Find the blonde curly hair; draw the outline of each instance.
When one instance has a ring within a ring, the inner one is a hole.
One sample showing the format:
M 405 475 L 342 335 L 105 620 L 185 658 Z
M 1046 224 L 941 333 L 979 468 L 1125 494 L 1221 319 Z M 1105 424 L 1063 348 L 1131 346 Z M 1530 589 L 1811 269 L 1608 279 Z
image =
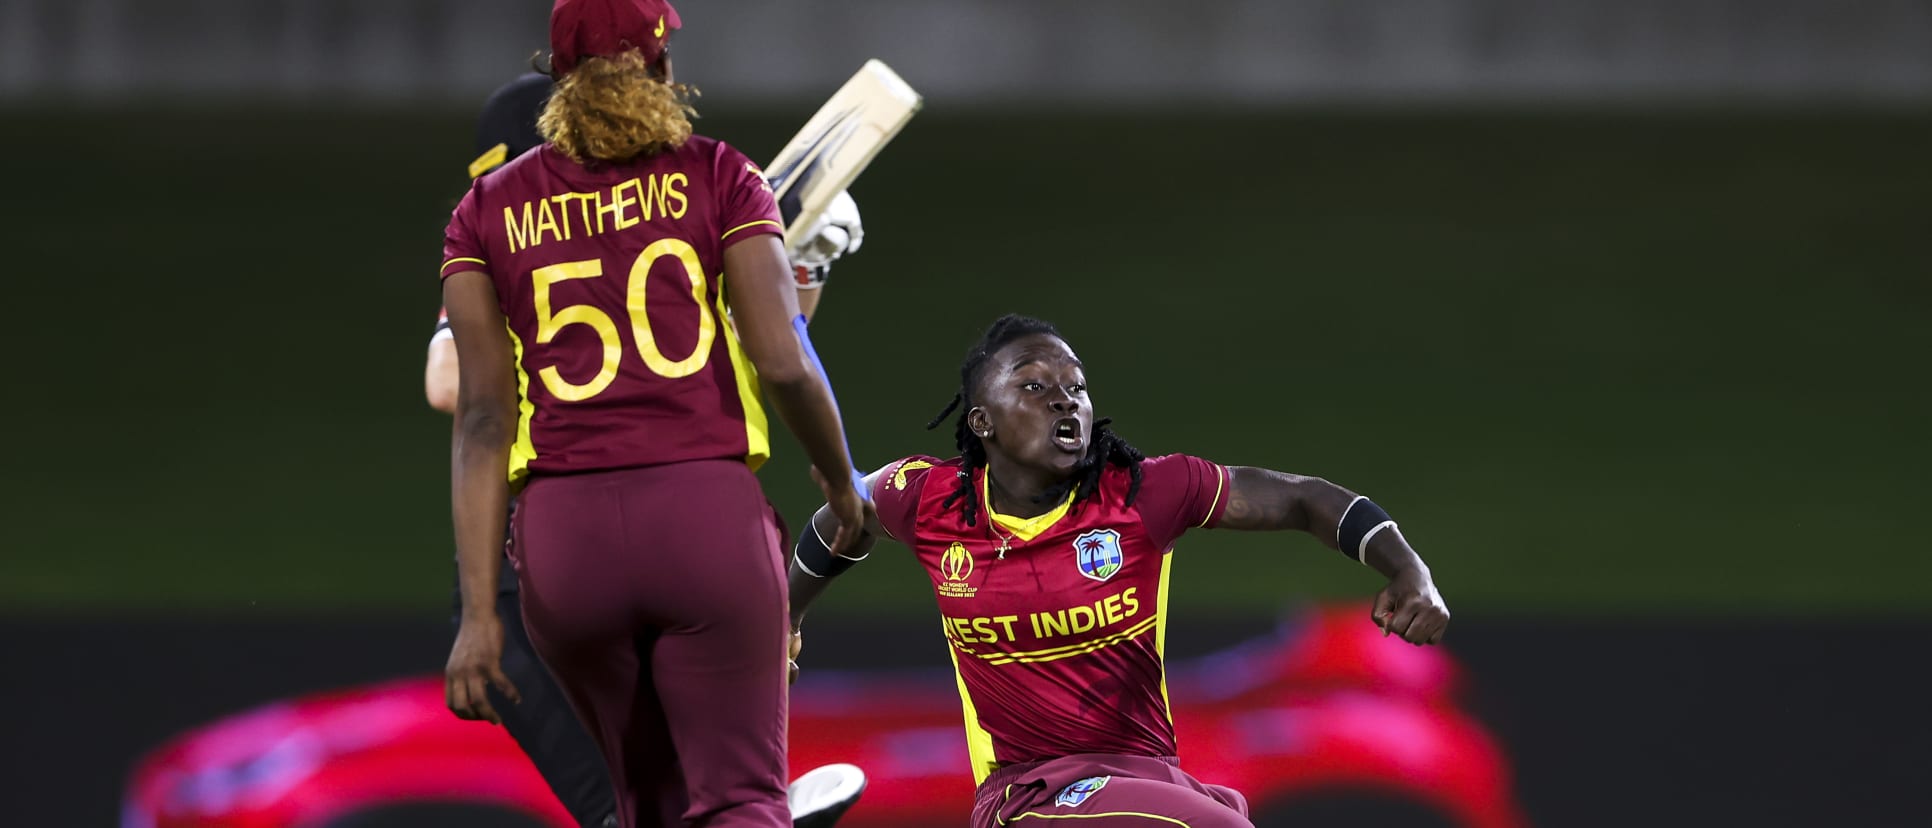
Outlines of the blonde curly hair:
M 621 163 L 642 155 L 660 153 L 681 146 L 692 134 L 691 120 L 697 113 L 689 101 L 699 93 L 693 87 L 660 79 L 636 49 L 611 57 L 591 57 L 557 79 L 537 126 L 542 137 L 559 151 L 580 164 L 595 162 Z

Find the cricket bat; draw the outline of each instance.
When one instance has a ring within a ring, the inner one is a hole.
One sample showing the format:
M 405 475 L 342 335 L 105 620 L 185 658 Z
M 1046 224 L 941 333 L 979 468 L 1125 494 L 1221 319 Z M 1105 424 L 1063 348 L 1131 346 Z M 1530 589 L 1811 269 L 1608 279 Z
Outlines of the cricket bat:
M 922 106 L 922 97 L 884 62 L 871 58 L 820 108 L 765 169 L 785 222 L 784 245 L 792 251 L 837 194 L 849 187 L 885 145 L 891 141 Z

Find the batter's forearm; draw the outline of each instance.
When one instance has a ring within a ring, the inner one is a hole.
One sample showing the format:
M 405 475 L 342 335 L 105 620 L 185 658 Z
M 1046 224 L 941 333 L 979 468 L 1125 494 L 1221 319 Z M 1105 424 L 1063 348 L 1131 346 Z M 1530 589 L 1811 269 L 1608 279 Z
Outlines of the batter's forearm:
M 814 370 L 807 370 L 803 375 L 791 381 L 767 385 L 767 395 L 780 419 L 798 440 L 814 467 L 831 482 L 851 480 L 853 470 L 847 451 L 842 424 L 828 385 Z
M 454 414 L 457 404 L 460 373 L 457 351 L 453 338 L 445 335 L 434 338 L 429 346 L 425 369 L 425 393 L 427 401 L 433 409 L 449 414 Z
M 796 291 L 798 307 L 801 313 L 809 323 L 813 318 L 822 298 L 824 285 L 809 289 L 800 289 Z

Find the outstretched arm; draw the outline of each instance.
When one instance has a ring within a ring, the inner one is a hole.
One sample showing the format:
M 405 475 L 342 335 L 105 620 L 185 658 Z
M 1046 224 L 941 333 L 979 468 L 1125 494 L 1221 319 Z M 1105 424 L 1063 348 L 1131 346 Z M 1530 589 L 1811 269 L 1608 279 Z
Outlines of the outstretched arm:
M 1388 585 L 1376 596 L 1372 612 L 1375 621 L 1386 633 L 1394 633 L 1414 644 L 1432 644 L 1440 641 L 1451 616 L 1434 584 L 1430 570 L 1382 509 L 1371 501 L 1327 480 L 1252 467 L 1229 467 L 1229 502 L 1216 528 L 1261 531 L 1290 530 L 1308 532 L 1330 547 L 1371 567 L 1389 579 Z
M 799 534 L 788 574 L 789 609 L 792 631 L 790 671 L 794 680 L 798 672 L 797 658 L 801 645 L 799 629 L 810 606 L 829 587 L 832 580 L 868 556 L 878 537 L 910 543 L 926 471 L 934 466 L 931 458 L 915 456 L 896 461 L 864 477 L 861 484 L 872 497 L 874 508 L 867 508 L 864 525 L 852 549 L 835 551 L 834 539 L 843 522 L 829 506 L 820 508 Z

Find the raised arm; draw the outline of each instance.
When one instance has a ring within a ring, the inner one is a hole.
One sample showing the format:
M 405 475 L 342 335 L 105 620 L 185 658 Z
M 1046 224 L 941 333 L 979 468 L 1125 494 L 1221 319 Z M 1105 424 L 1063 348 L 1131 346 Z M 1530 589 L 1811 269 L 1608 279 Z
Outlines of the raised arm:
M 1372 611 L 1374 620 L 1387 633 L 1394 633 L 1415 644 L 1435 644 L 1441 640 L 1451 615 L 1434 584 L 1431 571 L 1405 539 L 1391 517 L 1375 502 L 1323 479 L 1252 467 L 1229 467 L 1229 502 L 1216 528 L 1257 531 L 1307 531 L 1329 547 L 1373 568 L 1388 579 L 1388 584 L 1376 597 Z

